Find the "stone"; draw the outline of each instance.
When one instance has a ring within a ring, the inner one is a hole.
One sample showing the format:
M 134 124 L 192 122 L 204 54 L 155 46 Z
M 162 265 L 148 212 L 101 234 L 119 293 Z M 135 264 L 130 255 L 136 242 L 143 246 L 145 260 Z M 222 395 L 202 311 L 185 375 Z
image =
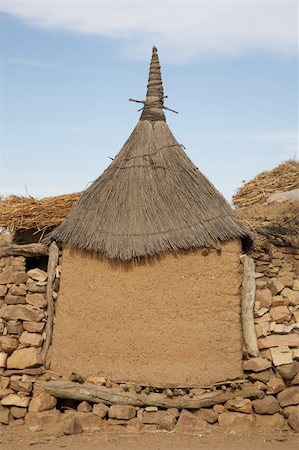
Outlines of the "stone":
M 218 421 L 221 428 L 224 428 L 230 431 L 245 432 L 251 430 L 254 422 L 254 416 L 251 414 L 245 414 L 237 412 L 226 412 L 221 413 L 218 417 Z
M 26 290 L 25 290 L 19 286 L 15 285 L 14 285 L 9 289 L 9 293 L 15 296 L 26 296 Z
M 260 302 L 260 304 L 262 308 L 266 308 L 268 310 L 271 304 L 272 299 L 272 295 L 271 291 L 267 288 L 263 289 L 260 289 L 256 291 L 255 301 Z
M 119 405 L 115 404 L 117 405 L 112 405 L 109 409 L 109 413 L 108 411 L 109 418 L 122 419 L 127 420 L 132 418 L 136 416 L 136 410 L 134 406 L 130 405 Z
M 35 347 L 31 347 L 22 349 L 18 350 L 15 350 L 12 354 L 7 360 L 7 369 L 23 369 L 37 366 L 41 364 L 41 358 L 39 349 Z
M 169 432 L 173 430 L 177 422 L 175 417 L 173 415 L 166 413 L 166 414 L 162 416 L 160 421 L 158 425 L 159 425 L 159 429 L 162 430 L 169 431 Z
M 259 372 L 267 369 L 271 367 L 271 362 L 263 358 L 258 357 L 256 358 L 252 358 L 246 361 L 243 361 L 243 367 L 244 371 L 250 371 Z
M 63 427 L 63 433 L 67 435 L 79 434 L 83 432 L 83 429 L 79 420 L 77 417 L 71 417 L 66 420 L 65 421 Z
M 292 383 L 290 384 L 295 385 L 299 385 L 299 371 L 293 379 L 292 378 Z
M 168 407 L 167 412 L 172 415 L 176 418 L 179 417 L 180 413 L 178 409 L 176 408 L 169 408 Z
M 25 331 L 27 331 L 31 333 L 41 333 L 43 330 L 45 326 L 45 322 L 25 322 L 24 320 L 23 325 L 23 327 Z
M 40 412 L 50 410 L 54 408 L 56 406 L 57 402 L 56 398 L 45 392 L 41 392 L 38 396 L 32 398 L 32 399 L 29 405 L 29 412 Z
M 10 408 L 10 412 L 13 418 L 18 419 L 22 418 L 26 415 L 27 411 L 27 409 L 23 407 L 24 408 L 20 407 L 14 406 Z
M 158 411 L 158 407 L 154 406 L 147 406 L 146 408 L 145 406 L 145 411 L 150 412 L 154 412 Z
M 294 406 L 293 404 L 292 406 L 288 406 L 282 409 L 282 413 L 285 418 L 288 418 L 289 414 L 293 411 L 298 411 L 299 413 L 299 405 Z
M 275 367 L 279 366 L 292 363 L 293 359 L 292 352 L 288 346 L 281 346 L 279 347 L 274 347 L 270 348 L 271 357 L 273 363 Z
M 271 321 L 271 317 L 269 313 L 264 314 L 262 317 L 255 318 L 254 320 L 255 324 L 259 324 L 265 322 L 269 322 Z
M 284 287 L 292 288 L 292 287 L 294 283 L 294 279 L 290 276 L 281 276 L 283 277 L 278 277 L 278 281 L 282 284 L 284 285 Z
M 36 281 L 40 281 L 42 282 L 46 281 L 48 276 L 46 272 L 38 268 L 36 268 L 29 270 L 27 273 L 29 277 Z
M 106 378 L 99 376 L 87 376 L 86 378 L 86 382 L 94 384 L 103 385 L 105 385 L 106 381 L 107 381 Z
M 37 285 L 38 284 L 34 282 L 30 283 L 27 282 L 28 290 L 29 292 L 34 293 L 44 293 L 46 289 L 45 290 L 45 286 L 41 286 Z
M 0 351 L 10 354 L 15 350 L 17 349 L 18 345 L 18 340 L 17 338 L 6 335 L 7 336 L 0 336 Z
M 99 404 L 95 404 L 92 409 L 93 414 L 94 414 L 102 419 L 106 416 L 109 410 L 109 407 L 103 403 L 97 403 Z
M 280 429 L 284 428 L 285 424 L 285 420 L 283 416 L 279 413 L 276 413 L 272 415 L 264 415 L 256 414 L 255 417 L 255 427 L 261 429 L 271 429 L 275 430 L 276 429 Z
M 4 352 L 0 352 L 0 369 L 2 368 L 6 368 L 6 363 L 8 355 L 8 354 Z
M 7 329 L 7 333 L 10 334 L 20 335 L 23 330 L 23 327 L 21 322 L 19 321 L 8 321 L 6 325 Z
M 239 397 L 234 398 L 236 399 L 231 399 L 227 401 L 224 405 L 224 407 L 228 410 L 250 414 L 252 411 L 252 402 L 248 399 L 241 398 Z
M 285 384 L 282 378 L 275 376 L 277 375 L 272 374 L 270 377 L 269 381 L 267 382 L 267 386 L 268 388 L 267 393 L 272 393 L 276 394 L 280 392 L 285 389 Z
M 12 389 L 17 392 L 24 392 L 31 393 L 32 391 L 32 383 L 30 382 L 25 382 L 19 379 L 14 379 L 13 375 L 11 378 L 10 387 Z
M 293 315 L 294 317 L 296 322 L 299 323 L 299 310 L 295 311 L 294 310 Z
M 53 426 L 57 427 L 57 424 L 60 424 L 61 420 L 61 413 L 55 408 L 50 410 L 39 412 L 28 412 L 25 416 L 25 422 L 28 427 L 35 426 L 37 426 L 43 428 L 47 428 Z
M 0 285 L 13 284 L 15 283 L 15 272 L 12 270 L 5 270 L 4 272 L 0 273 Z
M 9 423 L 9 409 L 2 409 L 4 410 L 0 410 L 0 424 L 8 425 Z
M 0 297 L 4 297 L 6 294 L 8 290 L 7 286 L 5 285 L 0 285 Z
M 294 361 L 290 364 L 287 364 L 276 367 L 278 372 L 282 377 L 283 378 L 287 380 L 290 380 L 295 377 L 295 376 L 299 371 L 299 363 L 298 361 Z
M 21 344 L 23 344 L 27 346 L 38 347 L 39 347 L 42 345 L 43 339 L 42 335 L 40 334 L 24 331 L 21 335 L 19 340 Z
M 256 281 L 256 289 L 258 290 L 263 289 L 267 287 L 267 282 L 266 280 L 258 279 Z
M 287 288 L 284 288 L 281 293 L 285 298 L 287 298 L 289 305 L 290 305 L 294 306 L 299 305 L 299 291 L 295 291 L 291 289 Z
M 292 352 L 293 360 L 299 360 L 299 349 L 292 349 Z
M 292 347 L 299 347 L 299 334 L 292 333 L 288 335 L 272 335 L 261 338 L 258 339 L 258 345 L 260 349 L 267 348 L 284 346 L 284 345 Z
M 25 284 L 27 281 L 29 277 L 26 272 L 19 271 L 17 272 L 16 272 L 14 276 L 15 282 L 17 284 Z
M 13 295 L 9 293 L 5 296 L 5 303 L 8 305 L 15 305 L 22 304 L 26 303 L 26 299 L 25 296 L 19 296 Z
M 248 376 L 250 380 L 256 380 L 264 382 L 266 382 L 269 380 L 271 373 L 270 369 L 265 370 L 260 372 L 254 372 L 248 373 Z
M 270 323 L 268 322 L 263 322 L 255 325 L 255 329 L 256 335 L 257 337 L 266 336 L 269 334 L 270 334 Z
M 81 412 L 91 412 L 92 410 L 92 406 L 87 401 L 83 401 L 77 406 L 77 410 Z
M 290 326 L 282 324 L 276 324 L 273 331 L 277 334 L 288 334 L 292 331 L 293 327 L 294 326 Z
M 103 421 L 99 417 L 95 415 L 91 412 L 83 412 L 77 411 L 74 415 L 79 421 L 82 427 L 83 431 L 99 430 L 102 426 Z M 127 423 L 129 422 L 127 421 L 122 421 Z M 117 420 L 115 419 L 109 419 L 112 420 Z
M 292 286 L 293 291 L 299 291 L 299 279 L 295 279 L 293 283 L 293 288 Z
M 274 396 L 270 395 L 268 395 L 261 399 L 253 400 L 252 404 L 254 409 L 255 413 L 260 414 L 269 414 L 271 415 L 276 413 L 280 411 L 280 406 L 277 400 Z
M 21 396 L 17 394 L 8 394 L 6 397 L 2 398 L 1 403 L 4 406 L 15 406 L 27 408 L 30 402 L 30 397 L 26 396 Z
M 278 280 L 276 278 L 272 278 L 272 279 L 269 284 L 269 289 L 272 297 L 276 295 L 284 289 L 284 285 Z
M 291 317 L 291 315 L 289 309 L 284 305 L 280 306 L 271 307 L 269 312 L 272 319 L 274 321 L 277 323 L 280 323 L 284 321 L 288 321 Z
M 142 422 L 145 424 L 156 424 L 158 425 L 160 423 L 161 419 L 164 415 L 168 414 L 167 411 L 154 411 L 152 412 L 144 410 L 142 417 Z
M 201 408 L 201 409 L 195 412 L 195 415 L 201 419 L 211 424 L 216 423 L 218 419 L 218 414 L 213 409 Z
M 28 293 L 26 297 L 26 302 L 31 305 L 39 308 L 43 308 L 47 306 L 47 302 L 43 294 L 39 293 Z
M 36 321 L 40 321 L 44 317 L 44 313 L 41 309 L 28 305 L 12 305 L 8 306 L 0 308 L 0 318 L 7 320 L 17 320 Z
M 254 312 L 254 316 L 260 318 L 268 313 L 269 309 L 264 307 Z
M 272 297 L 271 307 L 272 306 L 280 306 L 284 304 L 284 297 L 280 295 L 279 295 Z
M 187 410 L 183 409 L 180 414 L 178 421 L 175 427 L 176 431 L 202 431 L 207 430 L 208 426 L 207 422 L 194 414 Z
M 288 423 L 289 425 L 292 429 L 294 431 L 297 433 L 299 433 L 299 411 L 293 411 L 289 414 L 288 419 Z
M 289 387 L 284 390 L 277 395 L 277 399 L 281 407 L 284 407 L 292 405 L 298 405 L 299 403 L 299 386 L 295 386 L 293 387 Z

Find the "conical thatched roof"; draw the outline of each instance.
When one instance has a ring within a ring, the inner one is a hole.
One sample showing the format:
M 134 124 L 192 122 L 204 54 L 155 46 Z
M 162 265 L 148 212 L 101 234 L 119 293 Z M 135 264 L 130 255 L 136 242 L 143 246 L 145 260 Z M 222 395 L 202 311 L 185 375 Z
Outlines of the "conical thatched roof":
M 70 246 L 100 253 L 111 259 L 128 260 L 133 258 L 154 255 L 163 251 L 213 246 L 215 242 L 248 237 L 246 229 L 235 217 L 232 210 L 223 197 L 200 171 L 192 163 L 174 137 L 166 123 L 163 108 L 163 89 L 157 50 L 153 48 L 148 85 L 147 95 L 140 120 L 118 155 L 100 177 L 85 191 L 76 205 L 62 224 L 53 231 L 51 239 Z

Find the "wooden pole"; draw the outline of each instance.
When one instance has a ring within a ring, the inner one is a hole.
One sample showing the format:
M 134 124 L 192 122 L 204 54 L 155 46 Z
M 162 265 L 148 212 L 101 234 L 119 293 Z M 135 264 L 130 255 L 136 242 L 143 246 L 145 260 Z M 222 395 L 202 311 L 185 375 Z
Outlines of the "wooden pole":
M 53 326 L 55 310 L 55 305 L 53 297 L 53 285 L 55 278 L 56 268 L 58 264 L 59 258 L 59 250 L 56 242 L 51 242 L 49 249 L 49 257 L 47 270 L 48 276 L 46 291 L 47 309 L 48 316 L 46 326 L 45 328 L 46 336 L 41 353 L 42 362 L 46 367 L 47 360 L 47 356 L 50 346 L 52 340 L 53 330 Z
M 12 244 L 4 246 L 0 246 L 0 257 L 17 256 L 31 257 L 38 256 L 47 255 L 48 253 L 48 247 L 45 245 L 41 243 L 31 243 L 33 244 L 28 244 L 22 245 Z
M 169 408 L 173 407 L 181 409 L 185 408 L 190 409 L 198 409 L 223 403 L 238 396 L 244 398 L 258 398 L 263 395 L 262 391 L 251 385 L 243 387 L 234 391 L 214 391 L 190 398 L 188 395 L 169 398 L 164 394 L 160 393 L 152 393 L 148 394 L 129 391 L 125 391 L 120 388 L 109 388 L 102 386 L 85 383 L 81 384 L 65 381 L 43 381 L 37 380 L 34 385 L 57 398 L 63 398 L 94 403 L 98 403 L 102 402 L 108 405 L 115 404 L 127 404 L 135 406 L 155 406 L 165 408 Z
M 242 294 L 241 317 L 242 324 L 243 338 L 245 349 L 248 354 L 252 356 L 257 356 L 259 351 L 258 347 L 257 340 L 254 323 L 254 307 L 256 287 L 255 280 L 255 266 L 254 261 L 250 256 L 245 255 L 243 262 L 244 271 L 243 273 Z

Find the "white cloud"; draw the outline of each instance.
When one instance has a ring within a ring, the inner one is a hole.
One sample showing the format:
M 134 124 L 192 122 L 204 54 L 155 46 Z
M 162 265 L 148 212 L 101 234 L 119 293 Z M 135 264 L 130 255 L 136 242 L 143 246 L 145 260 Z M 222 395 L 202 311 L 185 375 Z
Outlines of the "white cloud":
M 296 0 L 246 0 L 232 1 L 220 0 L 214 1 L 199 0 L 195 1 L 183 0 L 179 1 L 171 0 L 132 1 L 118 0 L 104 1 L 100 0 L 84 1 L 65 0 L 5 1 L 0 2 L 0 11 L 11 14 L 36 27 L 98 35 L 109 38 L 121 40 L 121 49 L 127 57 L 136 58 L 147 57 L 148 47 L 155 43 L 164 54 L 163 58 L 175 62 L 188 61 L 198 56 L 212 53 L 234 56 L 250 51 L 269 52 L 279 56 L 290 56 L 296 54 L 298 41 L 298 4 Z

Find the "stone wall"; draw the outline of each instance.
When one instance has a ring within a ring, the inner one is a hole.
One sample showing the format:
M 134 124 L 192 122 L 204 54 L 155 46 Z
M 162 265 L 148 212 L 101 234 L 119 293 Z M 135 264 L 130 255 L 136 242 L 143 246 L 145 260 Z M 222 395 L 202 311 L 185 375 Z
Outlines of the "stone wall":
M 79 373 L 71 373 L 74 368 L 69 366 L 69 374 L 62 375 L 43 368 L 41 354 L 45 338 L 45 326 L 47 319 L 47 304 L 45 298 L 47 275 L 44 271 L 34 269 L 26 272 L 24 257 L 4 258 L 0 259 L 0 425 L 23 426 L 33 431 L 42 430 L 70 434 L 84 430 L 123 427 L 133 430 L 139 429 L 146 430 L 206 431 L 213 427 L 241 432 L 250 430 L 287 429 L 299 430 L 299 250 L 291 248 L 272 248 L 270 254 L 260 254 L 255 257 L 256 269 L 256 284 L 255 323 L 259 349 L 259 353 L 255 358 L 244 354 L 243 367 L 245 376 L 235 380 L 224 380 L 211 386 L 169 387 L 158 387 L 133 383 L 117 383 L 108 377 L 99 376 L 98 370 L 86 377 Z M 76 391 L 76 398 L 65 399 L 51 391 L 51 383 L 65 383 Z M 102 399 L 89 398 L 79 398 L 77 393 L 89 389 L 102 389 Z M 135 400 L 111 405 L 106 399 L 113 394 L 123 399 L 130 399 L 134 393 Z M 57 271 L 53 295 L 56 299 L 59 285 L 59 270 Z M 196 402 L 205 406 L 195 408 Z

